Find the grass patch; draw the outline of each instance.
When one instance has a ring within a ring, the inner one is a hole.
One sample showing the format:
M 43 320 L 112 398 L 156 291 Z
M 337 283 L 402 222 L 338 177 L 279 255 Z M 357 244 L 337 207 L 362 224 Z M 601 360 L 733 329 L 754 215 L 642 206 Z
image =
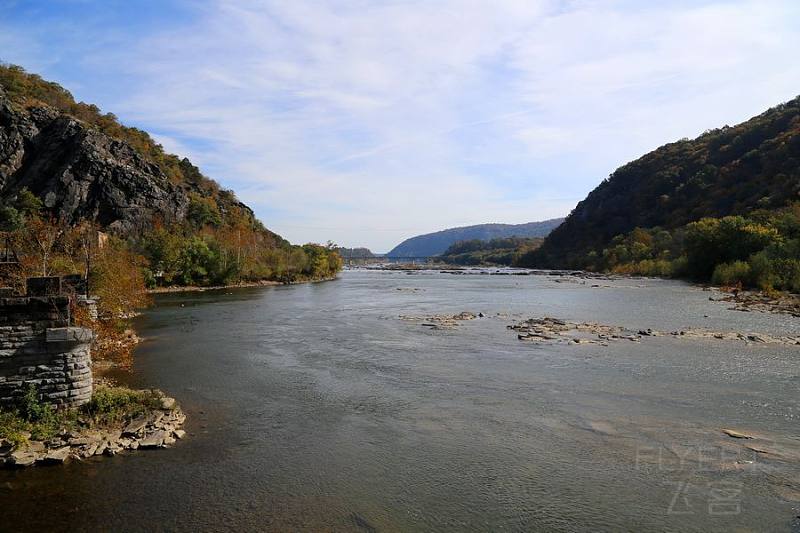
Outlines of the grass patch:
M 140 416 L 152 410 L 160 408 L 161 402 L 161 395 L 153 391 L 147 390 L 134 390 L 123 387 L 97 386 L 90 402 L 79 408 L 91 426 L 102 426 L 114 424 Z
M 10 442 L 15 447 L 23 445 L 30 440 L 46 441 L 64 432 L 78 432 L 85 429 L 100 429 L 121 424 L 160 407 L 161 395 L 154 391 L 146 390 L 142 391 L 104 385 L 97 386 L 90 402 L 78 408 L 68 409 L 57 409 L 39 400 L 35 387 L 31 385 L 25 392 L 14 409 L 0 410 L 0 438 Z

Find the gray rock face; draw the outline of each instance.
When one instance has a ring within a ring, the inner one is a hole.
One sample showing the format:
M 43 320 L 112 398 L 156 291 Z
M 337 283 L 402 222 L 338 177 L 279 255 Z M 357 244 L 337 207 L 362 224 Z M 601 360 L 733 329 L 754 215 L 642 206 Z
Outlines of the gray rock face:
M 11 454 L 10 459 L 10 464 L 14 466 L 23 467 L 32 465 L 36 462 L 37 458 L 37 453 L 31 452 L 24 450 L 17 450 Z
M 43 460 L 44 463 L 54 464 L 58 464 L 66 462 L 70 457 L 70 449 L 69 445 L 64 447 L 50 450 L 44 457 Z
M 112 232 L 125 235 L 147 227 L 157 218 L 166 223 L 185 219 L 189 202 L 188 191 L 170 181 L 156 165 L 148 161 L 132 147 L 49 107 L 22 109 L 10 102 L 0 87 L 0 198 L 11 198 L 25 187 L 38 196 L 57 218 L 70 224 L 86 219 L 95 221 Z

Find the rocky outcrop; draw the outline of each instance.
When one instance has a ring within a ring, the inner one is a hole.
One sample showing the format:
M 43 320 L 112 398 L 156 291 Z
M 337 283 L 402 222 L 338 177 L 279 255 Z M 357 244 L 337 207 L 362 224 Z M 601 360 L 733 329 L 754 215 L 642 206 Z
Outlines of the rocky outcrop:
M 30 440 L 30 433 L 25 443 L 16 447 L 0 439 L 0 467 L 17 468 L 38 465 L 62 464 L 72 460 L 85 460 L 97 456 L 112 456 L 127 451 L 168 447 L 174 445 L 176 441 L 186 437 L 186 432 L 181 428 L 186 420 L 186 416 L 173 398 L 163 396 L 161 409 L 155 409 L 124 425 L 104 428 L 85 428 L 63 432 L 57 436 L 46 441 Z
M 12 198 L 24 187 L 39 197 L 52 214 L 62 221 L 73 224 L 81 220 L 93 220 L 114 233 L 130 234 L 151 224 L 157 218 L 166 223 L 185 219 L 189 203 L 188 191 L 184 187 L 171 183 L 157 165 L 147 160 L 133 147 L 52 108 L 45 106 L 25 108 L 11 102 L 0 87 L 0 199 Z
M 423 326 L 436 330 L 451 329 L 457 328 L 460 322 L 472 320 L 484 317 L 483 313 L 476 314 L 465 311 L 455 315 L 412 316 L 404 315 L 399 316 L 400 320 L 414 322 L 418 322 Z
M 669 337 L 683 339 L 706 339 L 732 341 L 739 341 L 749 344 L 770 344 L 788 346 L 800 346 L 800 336 L 772 336 L 761 333 L 749 333 L 730 331 L 725 332 L 713 331 L 701 328 L 692 328 L 667 332 L 650 329 L 629 330 L 620 326 L 606 325 L 593 322 L 573 322 L 551 317 L 532 318 L 507 326 L 508 329 L 516 331 L 519 340 L 532 342 L 538 344 L 596 344 L 608 347 L 610 342 L 625 341 L 637 342 L 650 337 Z

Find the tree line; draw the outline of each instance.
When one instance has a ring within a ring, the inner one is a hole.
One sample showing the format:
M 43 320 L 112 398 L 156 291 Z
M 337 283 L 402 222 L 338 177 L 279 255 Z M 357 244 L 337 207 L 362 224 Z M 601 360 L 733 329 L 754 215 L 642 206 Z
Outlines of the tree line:
M 342 268 L 342 261 L 333 244 L 295 246 L 265 230 L 246 217 L 221 219 L 215 203 L 202 203 L 208 210 L 198 207 L 181 223 L 167 225 L 154 221 L 152 228 L 138 235 L 125 238 L 104 234 L 101 245 L 97 237 L 101 228 L 88 221 L 74 226 L 67 225 L 49 216 L 40 199 L 23 188 L 17 195 L 0 203 L 0 230 L 19 259 L 19 266 L 4 284 L 21 288 L 27 276 L 61 275 L 79 273 L 89 275 L 97 291 L 108 285 L 110 295 L 122 284 L 130 285 L 131 291 L 143 293 L 145 289 L 159 286 L 186 285 L 211 286 L 266 280 L 289 282 L 322 279 L 334 276 Z
M 746 216 L 706 217 L 675 229 L 655 228 L 636 228 L 631 232 L 616 236 L 607 247 L 589 252 L 584 258 L 586 269 L 631 274 L 685 278 L 727 286 L 753 287 L 768 291 L 777 290 L 800 292 L 800 203 L 795 203 L 781 210 L 756 210 Z

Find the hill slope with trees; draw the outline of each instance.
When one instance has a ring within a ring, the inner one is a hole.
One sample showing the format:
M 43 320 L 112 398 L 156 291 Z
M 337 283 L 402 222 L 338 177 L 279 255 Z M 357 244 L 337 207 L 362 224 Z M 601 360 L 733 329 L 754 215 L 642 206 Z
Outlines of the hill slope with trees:
M 693 140 L 683 140 L 666 145 L 620 168 L 579 203 L 563 224 L 552 232 L 538 250 L 527 253 L 519 260 L 522 266 L 589 269 L 671 276 L 783 289 L 800 290 L 800 102 L 799 97 L 736 126 L 710 130 Z
M 539 247 L 542 243 L 543 239 L 539 237 L 535 238 L 510 237 L 493 239 L 486 241 L 479 240 L 459 241 L 449 247 L 438 259 L 444 263 L 469 266 L 492 265 L 515 266 L 522 255 Z
M 666 145 L 618 169 L 577 205 L 561 226 L 552 232 L 538 252 L 529 258 L 537 264 L 558 267 L 586 267 L 589 263 L 588 254 L 593 251 L 600 254 L 615 236 L 627 233 L 638 227 L 674 229 L 705 217 L 721 217 L 729 215 L 743 215 L 757 209 L 778 209 L 800 198 L 800 98 L 796 98 L 737 126 L 710 130 L 694 140 L 683 140 Z
M 149 284 L 216 285 L 246 281 L 314 279 L 328 277 L 341 268 L 341 259 L 330 246 L 308 245 L 294 246 L 262 225 L 250 208 L 238 200 L 232 191 L 226 190 L 200 172 L 188 159 L 169 154 L 144 131 L 122 125 L 113 114 L 101 112 L 95 105 L 78 102 L 62 87 L 14 65 L 0 65 L 0 225 L 4 231 L 23 233 L 33 218 L 64 230 L 88 224 L 107 232 L 124 242 L 131 253 L 143 256 L 144 274 Z

